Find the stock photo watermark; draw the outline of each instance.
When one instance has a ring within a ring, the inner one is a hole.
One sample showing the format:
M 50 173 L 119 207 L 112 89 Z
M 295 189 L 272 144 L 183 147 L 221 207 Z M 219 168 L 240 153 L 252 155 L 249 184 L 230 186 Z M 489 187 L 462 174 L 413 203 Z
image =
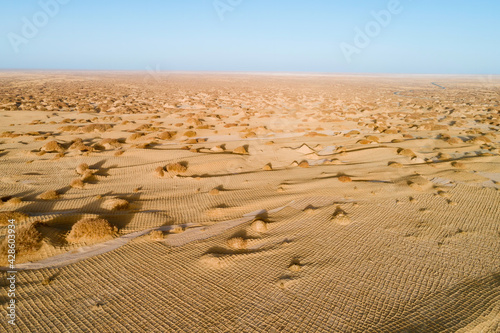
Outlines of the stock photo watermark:
M 7 320 L 10 325 L 15 325 L 16 315 L 16 275 L 17 271 L 15 271 L 16 249 L 16 227 L 14 219 L 8 219 L 8 233 L 7 237 L 8 251 L 7 249 L 8 257 L 9 269 L 7 272 L 7 294 L 8 298 L 7 307 Z
M 20 46 L 28 44 L 30 40 L 34 39 L 39 34 L 40 30 L 46 26 L 50 21 L 53 18 L 59 13 L 62 5 L 68 4 L 71 0 L 40 0 L 38 3 L 40 9 L 32 15 L 30 19 L 24 16 L 21 19 L 22 25 L 20 33 L 10 32 L 6 35 L 10 44 L 15 53 L 20 53 Z
M 234 11 L 235 9 L 243 3 L 243 0 L 214 0 L 212 4 L 214 8 L 217 13 L 220 20 L 224 21 L 226 13 Z
M 400 0 L 390 0 L 387 4 L 385 9 L 375 11 L 371 11 L 370 15 L 373 19 L 366 23 L 363 28 L 356 26 L 354 28 L 355 35 L 351 43 L 343 42 L 340 44 L 340 48 L 344 56 L 345 60 L 350 64 L 353 60 L 353 55 L 358 55 L 371 44 L 372 40 L 378 37 L 382 33 L 383 29 L 389 26 L 395 16 L 399 15 L 403 12 L 404 8 Z

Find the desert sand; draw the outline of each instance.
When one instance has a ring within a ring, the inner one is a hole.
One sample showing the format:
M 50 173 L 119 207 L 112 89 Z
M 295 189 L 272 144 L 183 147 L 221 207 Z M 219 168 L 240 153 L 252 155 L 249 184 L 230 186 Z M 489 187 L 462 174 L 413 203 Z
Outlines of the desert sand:
M 0 266 L 6 275 L 8 218 L 16 219 L 17 325 L 14 329 L 4 320 L 0 320 L 2 330 L 45 332 L 500 332 L 500 77 L 493 76 L 363 75 L 191 73 L 89 72 L 0 72 Z M 2 313 L 6 313 L 6 288 L 2 288 Z

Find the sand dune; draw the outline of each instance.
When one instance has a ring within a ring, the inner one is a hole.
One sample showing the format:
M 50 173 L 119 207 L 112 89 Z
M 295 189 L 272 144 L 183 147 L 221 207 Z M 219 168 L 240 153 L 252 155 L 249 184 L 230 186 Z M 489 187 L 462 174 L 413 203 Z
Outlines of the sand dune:
M 0 74 L 0 195 L 0 265 L 6 271 L 8 220 L 14 218 L 19 232 L 18 267 L 18 330 L 27 331 L 324 332 L 497 332 L 500 327 L 500 134 L 500 79 L 486 83 L 475 77 L 413 77 L 325 75 L 170 74 L 151 85 L 139 73 L 53 73 L 5 72 Z

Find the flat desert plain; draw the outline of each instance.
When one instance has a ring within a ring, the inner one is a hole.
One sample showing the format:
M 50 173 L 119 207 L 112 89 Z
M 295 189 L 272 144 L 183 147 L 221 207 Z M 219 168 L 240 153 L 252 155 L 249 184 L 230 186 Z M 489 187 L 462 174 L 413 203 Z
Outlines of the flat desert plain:
M 0 212 L 0 258 L 3 277 L 7 276 L 9 220 L 16 220 L 16 327 L 7 323 L 8 282 L 2 277 L 2 330 L 26 332 L 500 332 L 500 77 L 493 76 L 438 76 L 205 73 L 76 72 L 6 72 L 0 72 Z

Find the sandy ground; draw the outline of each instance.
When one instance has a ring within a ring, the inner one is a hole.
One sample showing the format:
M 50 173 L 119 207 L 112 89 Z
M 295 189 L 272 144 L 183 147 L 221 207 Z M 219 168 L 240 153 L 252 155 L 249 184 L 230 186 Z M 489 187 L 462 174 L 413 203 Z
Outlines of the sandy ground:
M 3 315 L 0 326 L 8 331 L 95 332 L 500 332 L 500 77 L 490 76 L 267 75 L 188 73 L 1 72 L 0 77 L 0 258 L 3 276 L 7 268 L 7 219 L 16 218 L 17 242 L 16 327 L 12 329 Z M 6 279 L 2 278 L 2 314 L 7 306 Z M 77 232 L 81 221 L 94 221 Z

